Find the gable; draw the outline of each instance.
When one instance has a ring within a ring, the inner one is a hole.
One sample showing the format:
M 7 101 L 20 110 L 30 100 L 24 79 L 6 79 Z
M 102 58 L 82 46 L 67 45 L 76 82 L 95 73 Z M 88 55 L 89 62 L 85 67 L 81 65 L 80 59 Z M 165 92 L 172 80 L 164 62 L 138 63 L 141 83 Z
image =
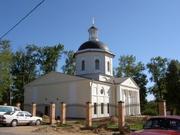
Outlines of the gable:
M 121 83 L 120 85 L 134 88 L 139 89 L 138 85 L 136 83 L 133 79 L 129 77 L 130 78 L 128 78 Z
M 51 72 L 47 74 L 38 78 L 24 86 L 26 87 L 35 86 L 35 85 L 44 84 L 51 84 L 60 83 L 73 81 L 88 80 L 88 79 L 83 78 L 75 76 L 67 75 L 62 73 L 56 72 Z

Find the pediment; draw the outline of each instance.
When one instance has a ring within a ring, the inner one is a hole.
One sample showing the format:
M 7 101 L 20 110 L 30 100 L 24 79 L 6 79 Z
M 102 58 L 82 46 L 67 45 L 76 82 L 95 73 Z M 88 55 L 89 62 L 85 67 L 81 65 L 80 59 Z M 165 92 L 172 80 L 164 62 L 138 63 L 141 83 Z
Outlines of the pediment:
M 129 77 L 130 78 L 128 78 L 121 83 L 120 85 L 134 88 L 139 89 L 138 85 L 136 83 L 133 79 Z

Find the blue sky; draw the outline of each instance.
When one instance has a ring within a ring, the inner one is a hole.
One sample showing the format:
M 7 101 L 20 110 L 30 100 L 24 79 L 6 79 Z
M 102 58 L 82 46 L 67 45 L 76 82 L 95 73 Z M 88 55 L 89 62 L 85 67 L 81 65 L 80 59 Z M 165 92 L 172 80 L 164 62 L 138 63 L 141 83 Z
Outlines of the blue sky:
M 151 57 L 158 56 L 166 57 L 172 59 L 180 59 L 180 1 L 178 0 L 46 0 L 42 5 L 23 22 L 4 38 L 10 40 L 14 51 L 15 50 L 24 48 L 26 44 L 35 44 L 40 46 L 49 45 L 53 45 L 61 42 L 67 50 L 72 50 L 76 51 L 82 43 L 88 40 L 88 29 L 92 23 L 92 17 L 95 17 L 95 24 L 99 29 L 99 39 L 108 45 L 110 49 L 116 56 L 114 60 L 114 66 L 117 66 L 119 56 L 124 55 L 131 54 L 136 56 L 138 61 L 141 61 L 145 63 L 149 62 Z M 42 0 L 0 0 L 0 35 L 4 34 L 4 33 L 30 10 Z

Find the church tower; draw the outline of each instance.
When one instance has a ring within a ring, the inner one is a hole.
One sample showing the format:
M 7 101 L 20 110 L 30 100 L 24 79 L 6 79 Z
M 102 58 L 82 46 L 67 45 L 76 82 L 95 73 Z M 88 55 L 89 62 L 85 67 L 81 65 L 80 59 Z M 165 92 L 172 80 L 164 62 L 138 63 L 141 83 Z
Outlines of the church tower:
M 114 54 L 110 52 L 108 47 L 103 42 L 99 41 L 98 34 L 98 29 L 94 26 L 94 22 L 93 25 L 88 29 L 89 35 L 89 40 L 84 43 L 80 46 L 78 50 L 75 54 L 76 68 L 76 75 L 88 78 L 99 80 L 101 80 L 102 76 L 105 77 L 112 77 L 113 75 L 113 60 Z

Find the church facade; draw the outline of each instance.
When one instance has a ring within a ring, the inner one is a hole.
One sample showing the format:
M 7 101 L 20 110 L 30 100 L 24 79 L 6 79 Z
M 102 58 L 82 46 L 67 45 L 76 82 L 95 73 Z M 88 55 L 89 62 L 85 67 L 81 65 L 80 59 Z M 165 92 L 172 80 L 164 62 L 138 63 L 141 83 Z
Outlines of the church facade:
M 119 101 L 125 101 L 125 115 L 140 115 L 140 101 L 139 88 L 138 86 L 131 77 L 121 78 L 117 78 L 113 76 L 113 61 L 114 55 L 105 44 L 98 39 L 98 29 L 93 25 L 88 29 L 89 35 L 89 40 L 81 45 L 74 55 L 76 64 L 76 75 L 74 76 L 64 74 L 57 72 L 51 72 L 31 82 L 25 86 L 24 97 L 24 107 L 26 110 L 30 110 L 29 105 L 34 101 L 38 106 L 37 110 L 43 114 L 48 114 L 48 104 L 52 102 L 56 104 L 56 113 L 59 117 L 60 111 L 59 103 L 64 101 L 67 105 L 67 117 L 80 118 L 85 118 L 85 108 L 84 106 L 86 102 L 91 102 L 93 107 L 92 112 L 93 118 L 107 117 L 117 115 L 117 110 L 116 106 Z

